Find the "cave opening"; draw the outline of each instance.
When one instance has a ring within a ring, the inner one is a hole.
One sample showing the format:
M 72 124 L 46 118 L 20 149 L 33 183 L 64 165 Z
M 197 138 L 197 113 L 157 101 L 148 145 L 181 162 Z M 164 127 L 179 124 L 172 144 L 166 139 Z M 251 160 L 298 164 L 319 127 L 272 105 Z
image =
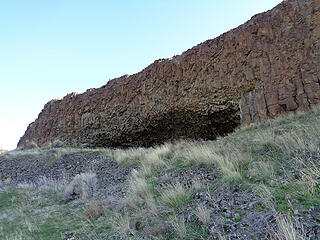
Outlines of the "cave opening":
M 125 148 L 132 147 L 150 147 L 162 144 L 169 141 L 174 141 L 183 139 L 188 140 L 214 140 L 219 136 L 224 136 L 234 131 L 240 124 L 240 116 L 238 110 L 231 110 L 227 109 L 222 111 L 211 113 L 213 114 L 206 114 L 190 111 L 169 112 L 151 121 L 149 120 L 142 123 L 143 127 L 137 126 L 137 131 L 133 132 L 119 134 L 117 138 L 109 139 L 111 138 L 104 139 L 103 136 L 98 144 L 96 141 L 95 145 L 101 147 Z

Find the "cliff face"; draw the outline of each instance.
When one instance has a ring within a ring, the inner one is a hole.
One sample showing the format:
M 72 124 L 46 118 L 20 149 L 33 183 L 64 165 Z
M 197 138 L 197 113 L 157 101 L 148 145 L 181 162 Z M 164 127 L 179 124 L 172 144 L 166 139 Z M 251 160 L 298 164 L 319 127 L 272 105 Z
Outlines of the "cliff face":
M 158 60 L 139 73 L 114 79 L 98 89 L 90 89 L 82 94 L 71 93 L 60 100 L 53 100 L 46 104 L 34 123 L 30 124 L 24 135 L 17 144 L 21 148 L 33 140 L 40 146 L 44 146 L 56 139 L 62 140 L 66 145 L 98 147 L 107 146 L 123 146 L 150 145 L 172 139 L 182 138 L 192 138 L 213 139 L 218 135 L 229 133 L 240 124 L 249 124 L 290 111 L 304 110 L 320 103 L 320 0 L 287 0 L 268 12 L 257 15 L 247 22 L 215 39 L 206 41 L 171 59 Z

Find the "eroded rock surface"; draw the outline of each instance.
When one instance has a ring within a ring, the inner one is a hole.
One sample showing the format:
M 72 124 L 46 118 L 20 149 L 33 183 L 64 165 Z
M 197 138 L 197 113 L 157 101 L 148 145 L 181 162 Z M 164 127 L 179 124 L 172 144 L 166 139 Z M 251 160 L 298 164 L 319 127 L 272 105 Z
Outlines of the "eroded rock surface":
M 87 90 L 84 94 L 71 93 L 60 100 L 53 100 L 47 103 L 35 122 L 31 124 L 19 142 L 17 146 L 22 147 L 33 141 L 39 146 L 45 146 L 58 139 L 71 146 L 88 146 L 93 147 L 150 145 L 177 138 L 213 139 L 218 135 L 229 133 L 240 124 L 249 124 L 290 111 L 304 110 L 320 103 L 320 0 L 286 0 L 270 11 L 256 15 L 249 21 L 215 39 L 204 42 L 171 59 L 158 60 L 137 74 L 124 76 L 110 81 L 100 88 Z

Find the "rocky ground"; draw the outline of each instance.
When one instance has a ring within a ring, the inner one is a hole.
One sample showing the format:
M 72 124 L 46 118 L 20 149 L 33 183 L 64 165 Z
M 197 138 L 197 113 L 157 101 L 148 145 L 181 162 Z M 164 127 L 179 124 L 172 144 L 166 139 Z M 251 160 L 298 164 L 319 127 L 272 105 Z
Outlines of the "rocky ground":
M 35 149 L 26 151 L 12 151 L 0 155 L 0 226 L 0 238 L 9 239 L 46 239 L 320 239 L 320 192 L 319 185 L 320 173 L 319 110 L 310 113 L 302 114 L 241 130 L 225 138 L 208 142 L 184 142 L 170 143 L 152 148 L 143 148 L 122 150 L 112 149 L 82 149 L 60 148 Z M 84 174 L 95 173 L 97 181 L 95 192 L 85 198 L 81 197 L 81 193 L 72 188 L 73 201 L 62 201 L 75 176 Z M 288 235 L 290 231 L 297 238 L 292 238 Z
M 35 183 L 44 178 L 57 181 L 63 179 L 70 182 L 74 176 L 81 173 L 92 172 L 96 173 L 98 178 L 98 185 L 99 190 L 105 189 L 106 190 L 105 194 L 119 195 L 123 194 L 125 187 L 122 186 L 130 175 L 132 168 L 123 168 L 109 157 L 104 155 L 97 150 L 89 151 L 83 151 L 80 149 L 45 149 L 34 150 L 13 152 L 0 156 L 1 173 L 0 171 L 0 179 L 6 180 L 11 182 L 11 184 L 16 185 L 19 183 Z

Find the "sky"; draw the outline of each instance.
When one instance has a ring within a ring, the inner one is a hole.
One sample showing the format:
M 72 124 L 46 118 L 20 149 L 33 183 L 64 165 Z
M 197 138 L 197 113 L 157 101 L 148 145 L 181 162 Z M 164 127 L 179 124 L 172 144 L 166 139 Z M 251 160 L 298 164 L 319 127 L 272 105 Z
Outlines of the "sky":
M 146 67 L 157 59 L 172 57 L 208 39 L 212 39 L 229 30 L 238 26 L 251 18 L 255 14 L 268 10 L 277 5 L 282 0 L 27 0 L 0 0 L 0 148 L 10 150 L 14 149 L 30 123 L 35 120 L 45 104 L 52 99 L 61 98 L 71 92 L 83 92 L 87 89 L 104 85 L 110 79 L 124 75 L 136 73 Z

